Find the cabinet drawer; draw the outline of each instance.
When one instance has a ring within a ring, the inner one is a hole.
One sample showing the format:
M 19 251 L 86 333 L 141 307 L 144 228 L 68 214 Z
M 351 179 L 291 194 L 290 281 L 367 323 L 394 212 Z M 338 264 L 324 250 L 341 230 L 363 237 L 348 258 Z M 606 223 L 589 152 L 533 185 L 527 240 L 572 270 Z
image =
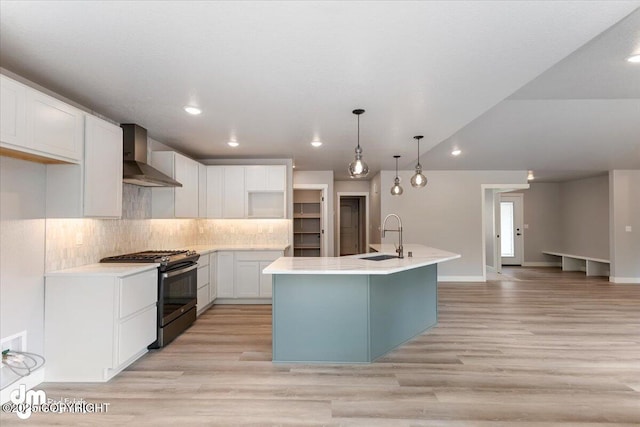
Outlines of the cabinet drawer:
M 199 289 L 208 284 L 209 282 L 209 267 L 208 265 L 203 267 L 198 268 L 197 273 L 197 288 Z
M 120 365 L 155 341 L 157 337 L 157 307 L 154 305 L 135 316 L 125 321 L 120 323 L 120 327 L 118 345 L 118 364 Z
M 121 279 L 120 288 L 120 318 L 124 318 L 148 306 L 157 302 L 158 295 L 157 270 L 152 270 Z
M 200 310 L 209 303 L 210 299 L 210 291 L 209 287 L 205 285 L 197 290 L 197 306 L 198 310 Z
M 236 254 L 236 261 L 273 261 L 282 256 L 283 252 L 281 251 L 237 251 Z
M 209 265 L 209 262 L 210 254 L 200 254 L 200 257 L 197 262 L 198 262 L 198 266 L 201 267 L 208 265 Z

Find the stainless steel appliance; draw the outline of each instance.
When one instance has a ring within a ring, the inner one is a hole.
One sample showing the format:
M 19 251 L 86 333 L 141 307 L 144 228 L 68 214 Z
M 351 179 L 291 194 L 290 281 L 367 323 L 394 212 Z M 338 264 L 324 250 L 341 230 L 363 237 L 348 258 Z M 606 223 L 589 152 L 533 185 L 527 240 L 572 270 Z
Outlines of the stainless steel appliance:
M 173 251 L 164 251 L 146 251 L 104 258 L 100 262 L 117 263 L 160 263 L 158 274 L 158 293 L 157 340 L 147 348 L 160 348 L 168 344 L 190 326 L 196 319 L 197 285 L 197 260 L 201 256 L 194 251 L 181 250 Z

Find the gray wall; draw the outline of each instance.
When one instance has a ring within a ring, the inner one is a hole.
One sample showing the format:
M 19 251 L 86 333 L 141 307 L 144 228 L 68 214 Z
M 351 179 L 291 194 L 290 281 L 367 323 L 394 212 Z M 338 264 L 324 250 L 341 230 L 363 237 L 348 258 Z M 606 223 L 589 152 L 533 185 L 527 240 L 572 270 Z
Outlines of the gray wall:
M 409 181 L 414 171 L 401 171 L 400 175 L 405 194 L 398 196 L 392 196 L 389 191 L 394 177 L 394 171 L 382 171 L 380 175 L 381 219 L 391 212 L 401 216 L 404 228 L 404 243 L 417 243 L 442 249 L 461 254 L 462 258 L 439 265 L 439 276 L 451 280 L 482 280 L 485 264 L 484 254 L 483 211 L 485 197 L 481 184 L 503 185 L 506 189 L 511 184 L 521 185 L 527 183 L 525 171 L 430 171 L 425 174 L 429 181 L 426 187 L 419 189 L 412 188 Z M 385 243 L 392 243 L 397 240 L 397 235 L 390 234 L 387 238 L 383 239 Z
M 554 265 L 558 263 L 558 258 L 542 254 L 542 251 L 561 251 L 563 230 L 562 225 L 561 194 L 561 183 L 536 183 L 532 182 L 529 189 L 517 192 L 523 194 L 523 208 L 524 224 L 529 227 L 524 230 L 524 265 L 535 266 Z
M 611 200 L 610 207 L 610 255 L 613 262 L 611 268 L 611 275 L 616 282 L 640 283 L 640 170 L 614 170 L 609 173 L 610 196 Z M 627 231 L 625 227 L 631 227 L 631 231 Z
M 327 201 L 328 214 L 326 231 L 328 234 L 328 241 L 327 256 L 334 256 L 335 251 L 334 236 L 334 220 L 335 216 L 334 201 L 334 186 L 333 171 L 293 171 L 293 185 L 300 184 L 328 184 Z
M 27 351 L 43 355 L 44 302 L 45 234 L 45 187 L 46 167 L 41 164 L 23 161 L 2 156 L 0 160 L 0 336 L 4 338 L 27 330 Z
M 609 259 L 609 184 L 607 174 L 590 178 L 563 182 L 560 186 L 560 206 L 561 232 L 562 238 L 560 252 L 598 258 Z

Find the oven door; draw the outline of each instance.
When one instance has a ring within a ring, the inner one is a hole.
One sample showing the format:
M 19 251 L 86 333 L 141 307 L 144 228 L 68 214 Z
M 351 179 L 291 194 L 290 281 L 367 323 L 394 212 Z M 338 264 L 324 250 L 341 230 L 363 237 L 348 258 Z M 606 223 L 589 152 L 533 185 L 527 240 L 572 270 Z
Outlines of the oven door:
M 159 326 L 163 327 L 196 305 L 197 297 L 197 264 L 194 263 L 166 271 L 160 273 L 159 291 L 160 295 L 159 302 L 162 306 L 162 316 L 159 320 Z

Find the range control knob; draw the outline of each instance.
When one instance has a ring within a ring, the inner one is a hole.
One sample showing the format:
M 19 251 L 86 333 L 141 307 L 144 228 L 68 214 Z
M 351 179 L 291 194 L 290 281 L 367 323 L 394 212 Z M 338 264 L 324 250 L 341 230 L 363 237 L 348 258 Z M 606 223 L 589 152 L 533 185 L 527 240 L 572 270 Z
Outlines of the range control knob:
M 167 256 L 162 256 L 161 258 L 161 262 L 163 263 L 167 263 L 169 261 L 169 257 Z

